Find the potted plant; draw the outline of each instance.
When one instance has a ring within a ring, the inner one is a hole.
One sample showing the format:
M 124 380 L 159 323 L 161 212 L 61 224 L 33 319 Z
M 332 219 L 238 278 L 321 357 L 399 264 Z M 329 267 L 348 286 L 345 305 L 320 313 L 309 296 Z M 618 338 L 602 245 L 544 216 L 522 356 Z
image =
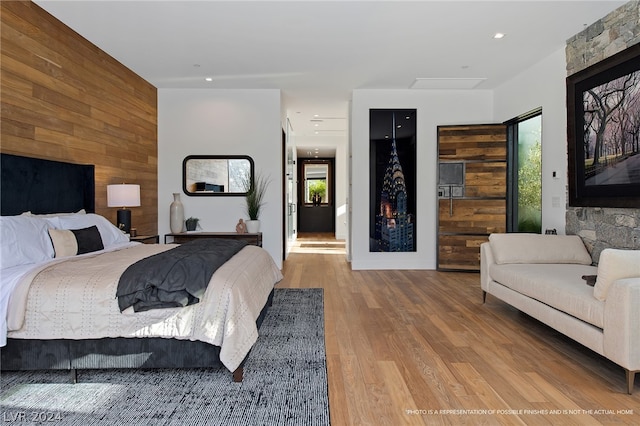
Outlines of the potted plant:
M 255 233 L 259 231 L 260 227 L 260 223 L 259 219 L 262 207 L 265 203 L 265 197 L 267 188 L 270 182 L 270 180 L 258 173 L 255 173 L 253 183 L 248 176 L 245 182 L 246 194 L 246 213 L 250 219 L 246 221 L 247 231 L 250 233 Z
M 196 230 L 197 226 L 198 226 L 199 218 L 189 217 L 185 222 L 187 232 L 188 231 L 192 231 Z
M 310 183 L 309 188 L 309 192 L 313 206 L 317 206 L 321 205 L 322 201 L 322 197 L 324 197 L 326 192 L 326 181 L 322 180 L 315 180 Z

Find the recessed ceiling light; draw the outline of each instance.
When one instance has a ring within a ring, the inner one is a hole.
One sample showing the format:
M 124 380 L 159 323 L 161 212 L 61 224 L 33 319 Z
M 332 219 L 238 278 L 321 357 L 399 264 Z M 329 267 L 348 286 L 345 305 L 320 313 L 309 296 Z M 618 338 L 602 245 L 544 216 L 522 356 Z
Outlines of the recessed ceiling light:
M 205 80 L 209 82 L 213 81 L 213 78 L 209 77 L 205 78 Z
M 494 34 L 493 38 L 495 39 L 499 39 L 504 38 L 506 34 L 498 32 Z

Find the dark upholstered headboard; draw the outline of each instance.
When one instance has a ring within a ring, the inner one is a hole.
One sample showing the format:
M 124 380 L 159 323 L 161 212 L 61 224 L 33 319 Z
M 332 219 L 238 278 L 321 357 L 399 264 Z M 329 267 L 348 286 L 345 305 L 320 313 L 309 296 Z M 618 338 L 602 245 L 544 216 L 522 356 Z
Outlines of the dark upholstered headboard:
M 89 213 L 95 212 L 95 173 L 93 165 L 81 165 L 19 156 L 2 153 L 1 158 L 0 205 L 1 215 L 17 215 L 29 210 L 35 214 L 72 212 L 84 209 Z

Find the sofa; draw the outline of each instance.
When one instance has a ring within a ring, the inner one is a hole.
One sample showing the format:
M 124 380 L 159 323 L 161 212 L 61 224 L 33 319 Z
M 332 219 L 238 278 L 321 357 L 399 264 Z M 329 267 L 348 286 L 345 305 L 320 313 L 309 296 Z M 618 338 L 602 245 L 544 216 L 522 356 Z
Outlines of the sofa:
M 601 253 L 596 267 L 579 236 L 508 233 L 489 235 L 489 241 L 481 244 L 481 285 L 484 303 L 490 294 L 549 326 L 623 367 L 626 373 L 628 393 L 633 391 L 635 374 L 640 370 L 640 250 L 605 249 Z

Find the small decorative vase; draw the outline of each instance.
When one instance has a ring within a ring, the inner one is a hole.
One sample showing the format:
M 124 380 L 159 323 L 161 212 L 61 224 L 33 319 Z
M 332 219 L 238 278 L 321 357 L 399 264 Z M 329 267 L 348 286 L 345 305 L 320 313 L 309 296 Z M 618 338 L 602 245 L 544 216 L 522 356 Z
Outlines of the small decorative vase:
M 184 207 L 180 199 L 180 193 L 173 193 L 174 200 L 170 205 L 170 228 L 172 233 L 178 233 L 182 232 L 183 228 L 184 220 Z
M 260 220 L 245 220 L 247 231 L 249 233 L 255 233 L 259 232 L 260 226 Z

